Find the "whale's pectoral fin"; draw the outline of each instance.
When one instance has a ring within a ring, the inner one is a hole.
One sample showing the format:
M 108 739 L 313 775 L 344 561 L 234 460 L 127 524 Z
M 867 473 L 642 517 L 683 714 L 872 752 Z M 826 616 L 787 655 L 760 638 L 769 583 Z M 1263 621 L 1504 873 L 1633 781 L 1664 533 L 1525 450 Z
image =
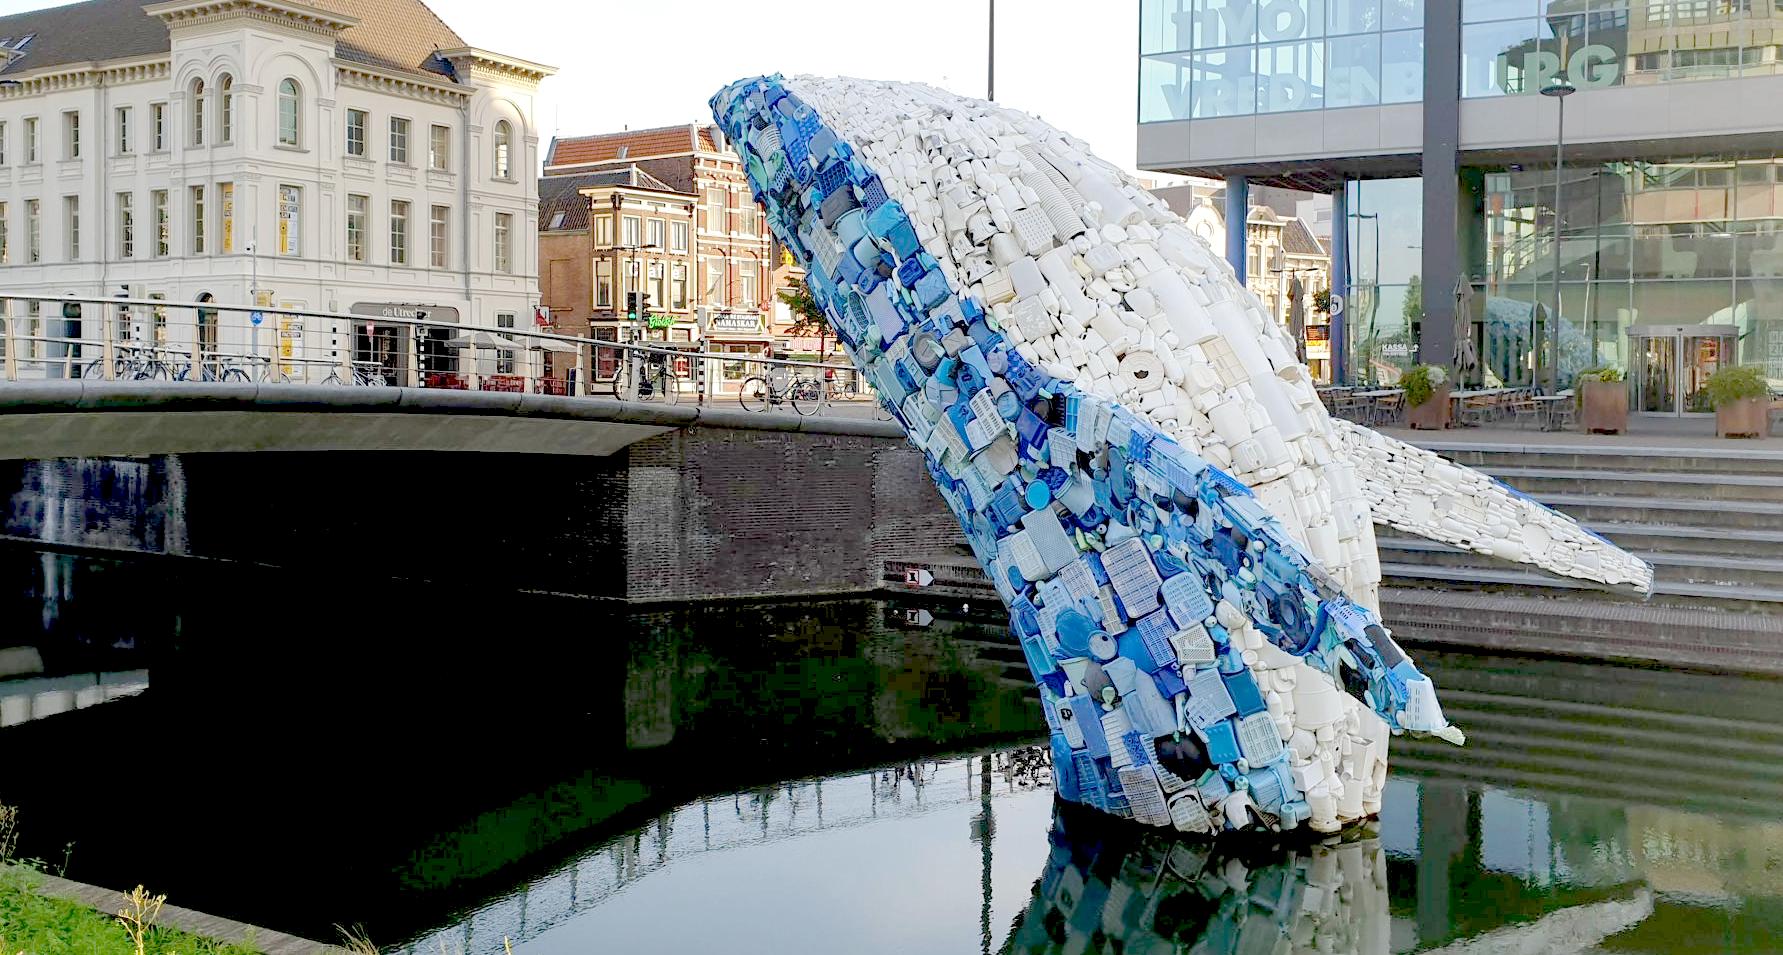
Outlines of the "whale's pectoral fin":
M 1536 567 L 1558 575 L 1600 584 L 1608 588 L 1628 587 L 1643 595 L 1651 594 L 1653 575 L 1651 567 L 1568 517 L 1489 476 L 1357 424 L 1333 418 L 1337 450 L 1351 462 L 1368 498 L 1374 522 L 1470 551 Z

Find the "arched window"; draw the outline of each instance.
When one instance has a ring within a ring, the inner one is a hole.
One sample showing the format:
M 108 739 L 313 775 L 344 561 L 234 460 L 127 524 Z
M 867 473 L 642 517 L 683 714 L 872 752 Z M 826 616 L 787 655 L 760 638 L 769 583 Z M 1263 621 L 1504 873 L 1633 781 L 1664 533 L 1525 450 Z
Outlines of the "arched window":
M 294 79 L 286 78 L 280 82 L 278 89 L 278 141 L 280 145 L 296 147 L 300 145 L 299 139 L 300 93 L 298 85 Z
M 233 77 L 226 73 L 218 79 L 218 116 L 217 143 L 222 144 L 232 143 L 233 121 Z
M 511 163 L 512 129 L 507 120 L 497 121 L 495 128 L 493 176 L 499 179 L 510 179 L 512 170 Z
M 190 86 L 190 114 L 191 146 L 203 146 L 205 139 L 205 85 L 202 79 L 194 78 Z

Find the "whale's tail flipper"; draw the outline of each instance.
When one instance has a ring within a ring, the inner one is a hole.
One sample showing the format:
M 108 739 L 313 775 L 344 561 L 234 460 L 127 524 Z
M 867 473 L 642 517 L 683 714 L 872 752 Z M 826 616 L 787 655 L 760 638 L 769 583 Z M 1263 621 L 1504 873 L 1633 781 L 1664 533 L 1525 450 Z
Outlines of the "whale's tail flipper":
M 1332 419 L 1337 453 L 1351 463 L 1368 499 L 1374 522 L 1466 550 L 1540 568 L 1554 574 L 1649 595 L 1653 584 L 1653 568 L 1570 518 L 1487 475 L 1368 428 L 1340 419 Z

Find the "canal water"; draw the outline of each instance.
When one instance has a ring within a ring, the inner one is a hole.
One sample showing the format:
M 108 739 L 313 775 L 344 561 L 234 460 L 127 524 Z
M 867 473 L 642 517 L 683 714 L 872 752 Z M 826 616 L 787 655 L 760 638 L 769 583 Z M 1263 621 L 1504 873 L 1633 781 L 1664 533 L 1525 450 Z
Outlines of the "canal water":
M 7 548 L 0 566 L 0 802 L 21 807 L 22 853 L 83 882 L 166 891 L 174 903 L 330 942 L 354 924 L 389 951 L 472 955 L 607 952 L 1414 952 L 1745 953 L 1783 950 L 1783 696 L 1774 682 L 1570 662 L 1424 652 L 1467 748 L 1396 740 L 1393 776 L 1380 822 L 1322 842 L 1222 844 L 1219 852 L 1054 807 L 1039 716 L 1020 659 L 991 610 L 862 600 L 632 611 L 601 603 L 387 580 L 324 578 L 185 559 L 114 560 Z

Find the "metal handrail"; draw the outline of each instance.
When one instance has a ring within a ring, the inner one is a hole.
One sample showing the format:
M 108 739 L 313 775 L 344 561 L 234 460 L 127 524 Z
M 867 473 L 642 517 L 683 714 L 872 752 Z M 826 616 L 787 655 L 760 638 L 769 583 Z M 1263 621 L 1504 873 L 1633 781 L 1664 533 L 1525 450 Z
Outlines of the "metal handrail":
M 208 310 L 218 312 L 261 313 L 374 324 L 392 324 L 453 330 L 478 330 L 498 333 L 505 337 L 550 340 L 596 347 L 695 358 L 749 362 L 773 365 L 855 371 L 854 366 L 678 349 L 668 346 L 631 343 L 515 328 L 507 328 L 423 319 L 379 316 L 271 306 L 235 305 L 217 302 L 188 302 L 160 299 L 25 294 L 0 292 L 0 300 L 36 301 L 46 303 L 138 307 L 153 309 L 175 308 Z M 42 320 L 63 320 L 59 314 L 42 314 L 36 317 Z M 66 339 L 71 343 L 92 343 L 84 339 Z M 16 316 L 0 316 L 9 319 Z

